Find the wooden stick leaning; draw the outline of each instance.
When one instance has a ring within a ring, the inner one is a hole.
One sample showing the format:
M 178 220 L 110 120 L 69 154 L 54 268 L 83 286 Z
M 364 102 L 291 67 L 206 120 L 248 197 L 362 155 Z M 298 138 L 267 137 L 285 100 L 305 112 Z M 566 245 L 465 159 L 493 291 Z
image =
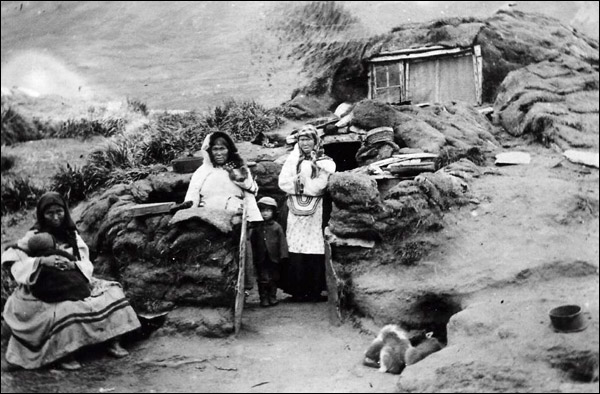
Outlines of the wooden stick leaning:
M 241 322 L 245 296 L 245 268 L 246 264 L 247 228 L 247 203 L 246 192 L 244 192 L 243 207 L 242 219 L 240 236 L 239 251 L 238 278 L 236 288 L 236 293 L 234 309 L 234 333 L 236 336 L 239 332 L 241 327 Z
M 331 248 L 329 241 L 326 238 L 324 242 L 325 250 L 325 259 L 326 281 L 328 296 L 328 312 L 330 323 L 335 326 L 340 326 L 342 322 L 342 317 L 340 307 L 340 302 L 338 294 L 338 284 L 339 280 L 336 274 L 333 266 Z

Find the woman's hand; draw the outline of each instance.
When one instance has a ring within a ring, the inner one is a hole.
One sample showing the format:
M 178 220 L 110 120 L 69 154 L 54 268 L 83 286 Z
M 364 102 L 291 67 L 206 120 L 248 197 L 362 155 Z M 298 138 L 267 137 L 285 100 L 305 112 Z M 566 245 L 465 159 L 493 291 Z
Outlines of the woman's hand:
M 75 263 L 64 256 L 53 255 L 51 256 L 45 256 L 40 258 L 40 264 L 50 267 L 53 267 L 62 270 L 70 270 L 75 268 Z
M 302 174 L 298 174 L 297 177 L 298 177 L 297 182 L 297 191 L 299 194 L 303 194 L 304 192 L 305 182 L 305 178 Z
M 243 182 L 246 179 L 248 171 L 245 167 L 234 168 L 232 164 L 231 166 L 227 164 L 222 167 L 229 173 L 229 178 L 233 181 L 239 182 Z

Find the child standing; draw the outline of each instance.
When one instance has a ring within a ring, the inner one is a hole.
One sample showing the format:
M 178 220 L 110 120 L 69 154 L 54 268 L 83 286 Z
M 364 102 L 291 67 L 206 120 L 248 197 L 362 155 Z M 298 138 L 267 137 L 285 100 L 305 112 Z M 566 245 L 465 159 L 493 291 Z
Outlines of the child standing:
M 253 257 L 257 276 L 260 301 L 260 306 L 265 307 L 277 305 L 277 283 L 279 280 L 279 263 L 284 259 L 288 259 L 288 249 L 285 235 L 282 228 L 275 220 L 277 205 L 276 201 L 270 197 L 264 197 L 259 200 L 257 204 L 264 221 L 258 222 L 256 226 L 250 230 L 250 237 L 253 253 Z

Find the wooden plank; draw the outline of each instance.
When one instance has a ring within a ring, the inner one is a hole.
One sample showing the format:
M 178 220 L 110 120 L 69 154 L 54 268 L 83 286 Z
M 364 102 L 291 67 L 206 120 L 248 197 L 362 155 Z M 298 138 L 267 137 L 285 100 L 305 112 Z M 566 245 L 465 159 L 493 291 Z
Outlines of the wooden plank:
M 344 134 L 328 135 L 322 136 L 323 145 L 326 145 L 334 143 L 362 142 L 359 134 L 351 132 Z
M 395 154 L 390 158 L 379 160 L 368 165 L 370 166 L 383 167 L 390 164 L 397 163 L 407 160 L 418 159 L 422 160 L 427 159 L 431 160 L 436 158 L 437 156 L 436 154 L 426 153 L 413 153 L 409 154 Z
M 409 101 L 411 100 L 410 81 L 410 66 L 409 62 L 402 62 L 404 69 L 403 75 L 404 91 L 404 95 L 403 100 L 405 101 Z
M 482 101 L 483 83 L 483 68 L 481 50 L 479 45 L 476 45 L 474 48 L 475 51 L 477 68 L 479 89 L 478 104 L 480 105 L 484 102 Z
M 330 323 L 335 326 L 341 325 L 342 321 L 339 296 L 338 293 L 338 288 L 337 284 L 339 280 L 335 272 L 332 261 L 330 242 L 325 241 L 325 258 L 326 280 L 328 295 L 328 311 Z
M 438 155 L 430 153 L 409 153 L 407 154 L 395 154 L 391 157 L 396 158 L 397 158 L 405 160 L 414 159 L 433 159 L 437 158 Z
M 481 87 L 479 71 L 477 63 L 477 58 L 475 54 L 473 54 L 472 57 L 473 76 L 474 80 L 475 97 L 476 99 L 477 105 L 481 105 Z
M 440 98 L 440 60 L 436 58 L 435 63 L 435 81 L 434 96 L 434 100 L 432 100 L 436 103 L 438 103 L 441 101 Z
M 369 68 L 369 72 L 368 91 L 368 97 L 369 99 L 373 99 L 374 90 L 373 86 L 374 86 L 375 79 L 374 72 L 375 74 L 374 66 L 371 64 Z
M 503 152 L 496 155 L 495 165 L 504 165 L 525 164 L 529 164 L 531 159 L 530 154 L 526 152 Z
M 435 50 L 445 49 L 446 47 L 439 45 L 435 46 L 428 46 L 404 49 L 388 51 L 382 51 L 372 57 L 374 58 L 378 56 L 389 55 L 395 55 L 408 53 L 412 53 L 429 52 Z
M 248 214 L 247 209 L 247 199 L 244 197 L 242 219 L 239 250 L 238 278 L 236 288 L 236 295 L 234 309 L 234 335 L 238 334 L 241 328 L 241 323 L 245 297 L 245 268 L 246 264 L 251 262 L 246 262 L 247 226 L 247 218 Z
M 402 164 L 395 166 L 389 166 L 388 171 L 395 175 L 402 176 L 412 176 L 417 175 L 422 172 L 434 172 L 434 163 L 420 163 L 422 164 L 402 165 Z
M 390 55 L 378 55 L 368 60 L 371 63 L 390 62 L 402 60 L 413 59 L 418 59 L 437 56 L 445 56 L 469 53 L 472 51 L 471 48 L 464 49 L 466 48 L 454 47 L 456 48 L 433 50 L 429 51 L 417 52 L 409 50 L 404 53 L 400 54 Z
M 385 174 L 381 174 L 369 175 L 369 177 L 376 180 L 387 179 L 398 179 L 398 177 L 389 173 L 383 173 Z
M 154 214 L 160 214 L 169 212 L 176 204 L 175 202 L 164 202 L 160 203 L 137 204 L 130 207 L 125 208 L 125 210 L 130 216 L 135 217 Z

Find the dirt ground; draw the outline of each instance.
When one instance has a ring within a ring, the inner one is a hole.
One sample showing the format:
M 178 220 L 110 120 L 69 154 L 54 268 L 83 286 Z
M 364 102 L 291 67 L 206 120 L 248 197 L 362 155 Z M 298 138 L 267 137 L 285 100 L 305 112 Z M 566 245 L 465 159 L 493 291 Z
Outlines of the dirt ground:
M 162 335 L 159 331 L 148 339 L 128 345 L 131 355 L 124 359 L 114 360 L 105 355 L 97 348 L 82 357 L 83 370 L 73 372 L 51 369 L 35 371 L 2 372 L 2 392 L 244 392 L 392 392 L 398 377 L 361 366 L 361 355 L 372 339 L 370 335 L 362 334 L 348 323 L 338 327 L 330 326 L 327 317 L 327 303 L 307 304 L 283 302 L 272 308 L 260 308 L 254 295 L 246 306 L 242 330 L 237 338 L 206 338 L 193 335 Z
M 540 335 L 552 339 L 546 312 L 553 303 L 569 300 L 580 302 L 587 308 L 588 328 L 581 334 L 570 334 L 568 341 L 592 341 L 590 350 L 598 352 L 598 170 L 567 162 L 561 154 L 535 145 L 507 141 L 504 145 L 507 150 L 527 151 L 532 157 L 531 164 L 507 167 L 489 167 L 487 174 L 474 180 L 471 186 L 480 203 L 449 212 L 446 216 L 446 227 L 438 234 L 439 250 L 427 259 L 442 260 L 453 271 L 431 273 L 455 281 L 468 281 L 468 271 L 486 272 L 497 278 L 499 262 L 507 262 L 506 280 L 493 283 L 487 291 L 481 282 L 471 284 L 473 312 L 484 318 L 491 309 L 485 306 L 477 308 L 476 303 L 501 297 L 512 304 L 512 318 L 502 316 L 504 327 L 520 331 L 521 346 L 533 348 L 528 341 Z M 259 308 L 253 293 L 245 310 L 242 332 L 237 338 L 206 338 L 188 334 L 166 335 L 160 330 L 147 339 L 129 344 L 130 356 L 119 360 L 110 359 L 99 349 L 93 349 L 81 356 L 83 369 L 75 372 L 47 369 L 36 371 L 5 371 L 6 363 L 2 361 L 2 392 L 338 392 L 398 392 L 398 376 L 380 373 L 361 364 L 362 355 L 379 328 L 364 318 L 359 325 L 347 319 L 339 328 L 329 324 L 326 302 L 301 304 L 285 302 L 274 308 Z M 426 387 L 441 391 L 485 391 L 508 392 L 529 390 L 532 378 L 555 380 L 554 392 L 598 392 L 598 383 L 576 384 L 551 369 L 530 370 L 524 365 L 515 369 L 515 358 L 506 370 L 494 371 L 486 381 L 466 379 L 464 373 L 476 374 L 477 364 L 458 365 L 450 343 L 445 350 L 405 370 L 402 376 L 404 389 L 418 391 Z M 596 269 L 581 278 L 560 278 L 566 273 L 556 268 L 556 264 L 582 260 Z M 492 370 L 507 354 L 491 346 L 486 353 L 465 347 L 471 354 L 460 354 L 465 359 L 482 357 Z M 424 370 L 432 371 L 455 365 L 446 375 L 443 384 L 419 386 L 414 384 L 425 377 Z M 516 283 L 509 273 L 529 269 L 540 274 L 528 283 Z M 519 324 L 527 313 L 534 316 L 535 324 Z M 547 262 L 556 262 L 540 271 L 535 270 Z M 517 302 L 529 306 L 526 312 Z

